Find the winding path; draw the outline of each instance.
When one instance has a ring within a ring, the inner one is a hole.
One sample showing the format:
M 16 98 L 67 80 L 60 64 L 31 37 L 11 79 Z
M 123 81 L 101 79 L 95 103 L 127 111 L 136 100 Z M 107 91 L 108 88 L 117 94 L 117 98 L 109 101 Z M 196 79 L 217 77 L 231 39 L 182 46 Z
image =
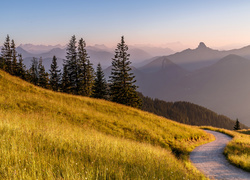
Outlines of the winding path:
M 191 153 L 190 155 L 190 159 L 191 161 L 198 170 L 202 172 L 208 177 L 212 179 L 227 179 L 250 180 L 250 173 L 236 167 L 230 164 L 227 160 L 223 154 L 224 149 L 226 145 L 232 138 L 227 135 L 218 132 L 207 130 L 205 130 L 205 131 L 214 135 L 216 139 L 215 141 L 196 147 Z

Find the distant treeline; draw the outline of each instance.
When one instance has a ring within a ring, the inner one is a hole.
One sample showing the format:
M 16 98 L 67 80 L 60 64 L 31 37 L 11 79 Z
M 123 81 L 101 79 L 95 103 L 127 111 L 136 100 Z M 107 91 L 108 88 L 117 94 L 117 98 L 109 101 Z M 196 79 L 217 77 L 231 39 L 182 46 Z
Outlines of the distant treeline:
M 150 97 L 144 97 L 141 93 L 140 96 L 142 100 L 142 110 L 150 112 L 170 119 L 178 122 L 187 124 L 192 125 L 203 126 L 210 126 L 228 129 L 230 130 L 234 129 L 235 123 L 237 121 L 234 121 L 227 117 L 222 115 L 218 115 L 218 114 L 208 109 L 198 105 L 188 102 L 166 102 L 162 100 L 149 98 Z M 242 124 L 240 124 L 241 129 L 248 129 L 248 127 Z

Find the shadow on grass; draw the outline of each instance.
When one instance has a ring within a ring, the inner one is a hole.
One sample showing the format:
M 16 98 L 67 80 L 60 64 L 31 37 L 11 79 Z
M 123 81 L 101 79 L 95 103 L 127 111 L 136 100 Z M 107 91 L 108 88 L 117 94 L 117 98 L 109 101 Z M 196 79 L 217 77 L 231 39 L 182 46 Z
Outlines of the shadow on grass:
M 246 130 L 240 130 L 236 132 L 240 133 L 250 135 L 250 129 Z

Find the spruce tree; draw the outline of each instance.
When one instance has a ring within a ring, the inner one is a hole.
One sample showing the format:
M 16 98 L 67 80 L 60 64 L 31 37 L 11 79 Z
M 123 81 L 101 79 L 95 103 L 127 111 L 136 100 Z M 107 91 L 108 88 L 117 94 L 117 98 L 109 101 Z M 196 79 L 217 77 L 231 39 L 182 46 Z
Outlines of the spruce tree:
M 90 63 L 90 60 L 87 60 L 87 64 L 86 69 L 87 67 L 86 71 L 86 75 L 85 80 L 86 78 L 86 84 L 85 88 L 84 95 L 89 97 L 91 96 L 93 92 L 92 89 L 94 84 L 94 80 L 95 76 L 94 75 L 94 71 L 92 63 Z
M 1 57 L 2 57 L 4 61 L 3 66 L 3 70 L 4 70 L 9 73 L 13 72 L 12 71 L 12 61 L 11 63 L 12 58 L 12 54 L 10 46 L 10 39 L 9 35 L 7 35 L 6 40 L 4 43 L 4 44 L 1 51 Z
M 25 80 L 26 80 L 26 68 L 24 64 L 23 63 L 23 59 L 21 54 L 18 55 L 19 59 L 19 62 L 17 64 L 17 76 Z
M 48 88 L 48 83 L 49 81 L 48 74 L 45 70 L 45 68 L 42 63 L 42 58 L 39 59 L 38 70 L 38 85 L 44 88 Z
M 108 92 L 107 87 L 107 85 L 104 74 L 102 70 L 101 64 L 99 62 L 97 68 L 96 73 L 96 77 L 94 83 L 93 89 L 93 93 L 92 97 L 102 99 L 107 99 Z
M 38 85 L 39 76 L 38 69 L 38 62 L 37 58 L 33 57 L 33 59 L 31 61 L 31 66 L 29 70 L 29 74 L 27 75 L 29 75 L 29 79 L 28 80 L 35 85 Z
M 130 66 L 131 62 L 130 63 L 129 58 L 130 54 L 127 53 L 128 49 L 128 47 L 125 43 L 123 35 L 121 38 L 121 42 L 117 44 L 117 48 L 115 51 L 115 55 L 113 59 L 112 60 L 112 69 L 110 79 L 110 93 L 112 100 L 112 101 L 130 106 L 139 108 L 141 105 L 141 99 L 140 99 L 136 90 L 138 88 L 135 84 L 136 80 L 134 80 L 135 77 L 131 71 L 132 70 Z
M 81 38 L 78 43 L 78 50 L 77 54 L 78 62 L 78 73 L 79 77 L 78 88 L 78 94 L 85 96 L 86 96 L 86 89 L 87 83 L 86 79 L 87 73 L 87 61 L 89 57 L 88 56 L 86 49 L 86 45 L 85 41 Z
M 240 130 L 241 128 L 240 127 L 240 123 L 238 119 L 236 119 L 236 124 L 235 122 L 234 130 Z
M 77 58 L 77 54 L 76 39 L 75 35 L 73 35 L 67 47 L 66 52 L 67 53 L 65 62 L 64 63 L 64 69 L 67 74 L 69 82 L 68 80 L 67 83 L 70 83 L 66 85 L 68 90 L 67 90 L 68 92 L 73 94 L 77 94 L 77 83 L 78 73 Z
M 11 66 L 12 66 L 11 70 L 11 74 L 14 75 L 16 75 L 17 77 L 18 71 L 17 56 L 16 48 L 14 40 L 12 40 L 11 43 L 11 47 L 10 47 L 12 55 L 12 62 Z
M 70 93 L 70 81 L 68 73 L 68 72 L 67 68 L 68 69 L 66 64 L 64 64 L 63 67 L 63 72 L 60 85 L 60 89 L 64 92 L 66 93 Z
M 77 84 L 78 94 L 85 96 L 91 96 L 92 92 L 92 88 L 94 83 L 94 70 L 89 60 L 89 57 L 85 48 L 86 48 L 86 44 L 84 40 L 81 38 L 79 41 L 78 46 L 78 50 L 77 55 L 78 53 L 77 59 L 78 71 L 78 75 Z
M 53 89 L 51 90 L 57 91 L 59 90 L 60 74 L 60 70 L 58 70 L 57 60 L 56 56 L 53 56 L 51 67 L 49 71 L 50 71 L 50 79 L 49 83 L 51 88 Z

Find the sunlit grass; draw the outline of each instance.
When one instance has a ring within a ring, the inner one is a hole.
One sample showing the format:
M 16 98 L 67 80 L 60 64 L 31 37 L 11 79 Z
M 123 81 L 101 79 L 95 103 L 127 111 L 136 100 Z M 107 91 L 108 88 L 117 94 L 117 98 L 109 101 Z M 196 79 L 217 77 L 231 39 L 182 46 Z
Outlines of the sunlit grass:
M 204 129 L 208 129 L 224 133 L 234 138 L 229 142 L 226 147 L 224 151 L 224 153 L 230 162 L 235 165 L 239 167 L 248 171 L 250 171 L 250 136 L 245 134 L 250 131 L 249 130 L 233 131 L 222 129 L 210 127 L 203 127 Z
M 187 158 L 189 154 L 195 146 L 209 141 L 212 138 L 198 128 L 180 124 L 136 109 L 101 100 L 58 93 L 36 87 L 19 79 L 0 71 L 0 173 L 0 179 L 185 179 L 202 179 L 205 177 L 194 169 Z

